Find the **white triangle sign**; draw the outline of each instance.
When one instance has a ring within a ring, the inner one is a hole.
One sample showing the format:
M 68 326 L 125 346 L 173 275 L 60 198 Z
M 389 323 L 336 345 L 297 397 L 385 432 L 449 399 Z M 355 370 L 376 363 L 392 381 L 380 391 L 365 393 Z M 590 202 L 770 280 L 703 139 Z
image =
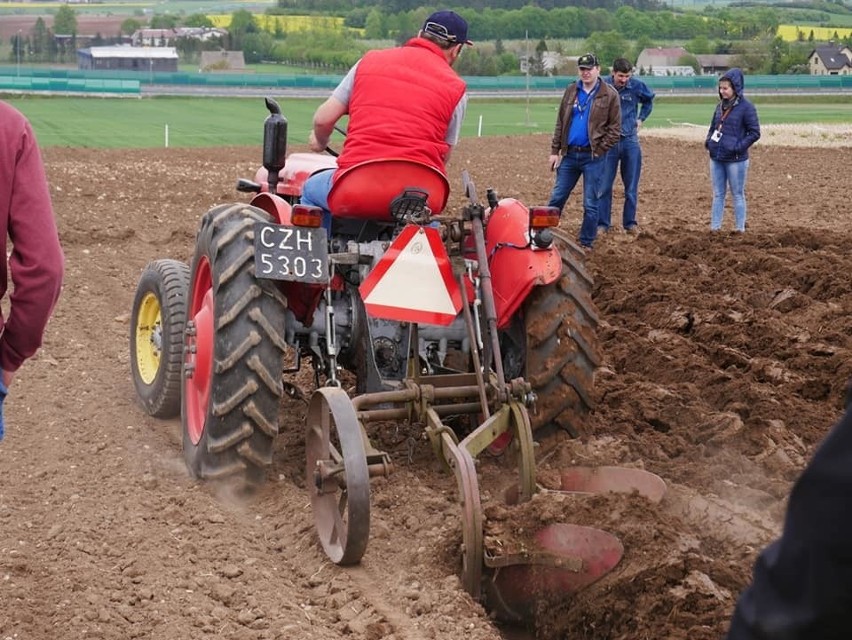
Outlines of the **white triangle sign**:
M 374 317 L 393 320 L 443 325 L 451 324 L 461 308 L 461 296 L 458 283 L 453 276 L 451 264 L 437 229 L 408 224 L 393 242 L 359 288 L 368 314 Z

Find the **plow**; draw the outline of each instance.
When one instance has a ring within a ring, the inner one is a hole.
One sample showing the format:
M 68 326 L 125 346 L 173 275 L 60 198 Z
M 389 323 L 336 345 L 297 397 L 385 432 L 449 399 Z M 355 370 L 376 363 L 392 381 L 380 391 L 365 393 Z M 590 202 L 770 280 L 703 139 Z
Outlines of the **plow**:
M 449 181 L 434 168 L 399 158 L 376 159 L 335 174 L 327 211 L 298 204 L 302 184 L 313 172 L 337 170 L 332 154 L 287 153 L 287 122 L 278 104 L 267 98 L 262 165 L 252 180 L 240 180 L 237 190 L 251 194 L 250 202 L 218 205 L 202 217 L 191 264 L 161 258 L 148 264 L 139 279 L 131 313 L 131 372 L 140 405 L 153 417 L 181 417 L 184 457 L 189 473 L 200 479 L 232 478 L 251 486 L 263 482 L 280 428 L 279 411 L 283 395 L 294 388 L 293 376 L 309 363 L 315 377 L 304 427 L 305 475 L 318 541 L 330 561 L 342 566 L 361 563 L 370 541 L 370 479 L 393 476 L 393 456 L 377 448 L 370 434 L 402 422 L 420 429 L 441 465 L 454 477 L 461 519 L 460 580 L 463 588 L 502 621 L 528 621 L 544 599 L 568 598 L 616 568 L 625 550 L 617 537 L 601 529 L 568 523 L 551 524 L 532 533 L 524 546 L 486 544 L 486 514 L 479 470 L 481 456 L 497 457 L 505 471 L 504 485 L 487 495 L 499 495 L 506 509 L 557 493 L 582 496 L 605 492 L 633 493 L 658 502 L 666 491 L 662 479 L 644 470 L 615 467 L 576 467 L 560 470 L 558 488 L 543 489 L 536 480 L 536 441 L 560 429 L 579 437 L 593 402 L 594 371 L 600 360 L 591 284 L 580 249 L 559 230 L 560 211 L 549 207 L 530 207 L 488 189 L 483 203 L 469 174 L 461 175 L 465 204 L 448 213 Z M 348 392 L 342 381 L 344 370 L 356 382 Z

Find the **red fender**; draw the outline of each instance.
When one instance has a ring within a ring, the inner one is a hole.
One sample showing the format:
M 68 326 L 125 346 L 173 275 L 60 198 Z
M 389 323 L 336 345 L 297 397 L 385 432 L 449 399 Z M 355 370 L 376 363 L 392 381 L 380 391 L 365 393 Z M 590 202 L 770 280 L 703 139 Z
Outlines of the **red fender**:
M 529 209 L 516 199 L 507 198 L 499 201 L 497 206 L 489 215 L 486 230 L 486 247 L 492 279 L 498 328 L 505 327 L 534 287 L 552 283 L 560 277 L 562 268 L 561 256 L 555 248 L 539 249 L 529 245 Z
M 304 182 L 313 174 L 322 170 L 337 168 L 336 158 L 326 154 L 310 153 L 294 153 L 287 156 L 285 167 L 279 173 L 279 181 L 276 187 L 277 194 L 284 196 L 300 196 Z M 256 171 L 255 182 L 260 184 L 263 191 L 268 191 L 268 171 L 262 166 Z
M 265 192 L 257 195 L 251 200 L 251 205 L 261 209 L 269 214 L 276 220 L 278 224 L 287 225 L 291 224 L 292 206 L 280 197 Z

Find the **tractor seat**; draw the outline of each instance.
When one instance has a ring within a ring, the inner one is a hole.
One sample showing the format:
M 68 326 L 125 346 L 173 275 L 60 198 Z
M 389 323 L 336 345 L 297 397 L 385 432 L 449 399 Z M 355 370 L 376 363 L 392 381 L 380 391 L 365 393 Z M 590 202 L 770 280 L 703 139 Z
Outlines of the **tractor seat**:
M 441 213 L 445 208 L 449 194 L 449 184 L 447 178 L 441 171 L 427 164 L 411 160 L 391 158 L 366 161 L 348 168 L 337 174 L 328 196 L 328 205 L 333 217 L 392 221 L 391 203 L 408 191 L 423 192 L 428 196 L 426 204 L 434 216 Z

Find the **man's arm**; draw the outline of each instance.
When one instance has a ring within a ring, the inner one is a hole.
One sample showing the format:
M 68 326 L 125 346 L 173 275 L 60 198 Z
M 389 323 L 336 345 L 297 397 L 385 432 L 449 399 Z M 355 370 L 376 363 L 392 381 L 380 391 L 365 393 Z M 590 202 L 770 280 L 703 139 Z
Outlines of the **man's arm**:
M 604 135 L 602 141 L 605 151 L 611 148 L 620 141 L 621 129 L 621 111 L 620 98 L 615 89 L 607 85 L 602 85 L 602 88 L 606 88 L 610 94 L 608 118 L 604 126 Z
M 64 268 L 64 257 L 60 244 L 43 164 L 35 137 L 29 123 L 25 123 L 16 156 L 15 164 L 10 170 L 13 174 L 8 235 L 13 245 L 8 265 L 14 287 L 10 297 L 10 309 L 0 342 L 0 367 L 3 371 L 3 382 L 11 383 L 11 376 L 25 360 L 34 354 L 42 344 L 44 330 L 60 293 Z
M 309 147 L 316 152 L 321 152 L 325 150 L 338 120 L 348 112 L 348 107 L 355 80 L 355 76 L 360 60 L 352 67 L 335 89 L 332 94 L 315 112 L 313 120 L 313 128 L 309 136 Z
M 347 113 L 348 107 L 333 95 L 318 108 L 314 115 L 313 122 L 313 129 L 309 137 L 309 145 L 312 150 L 316 152 L 321 152 L 325 150 L 338 120 Z
M 554 131 L 551 142 L 551 158 L 559 155 L 564 138 L 563 127 L 566 107 L 573 101 L 576 90 L 576 83 L 570 83 L 564 92 L 558 109 Z
M 460 130 L 465 117 L 468 100 L 466 92 L 456 105 L 445 136 L 445 141 L 449 146 L 443 158 L 444 165 L 448 164 L 453 148 L 458 142 L 460 135 Z
M 639 127 L 651 114 L 653 107 L 653 101 L 655 97 L 655 94 L 644 82 L 638 81 L 640 110 L 638 116 L 638 123 Z

